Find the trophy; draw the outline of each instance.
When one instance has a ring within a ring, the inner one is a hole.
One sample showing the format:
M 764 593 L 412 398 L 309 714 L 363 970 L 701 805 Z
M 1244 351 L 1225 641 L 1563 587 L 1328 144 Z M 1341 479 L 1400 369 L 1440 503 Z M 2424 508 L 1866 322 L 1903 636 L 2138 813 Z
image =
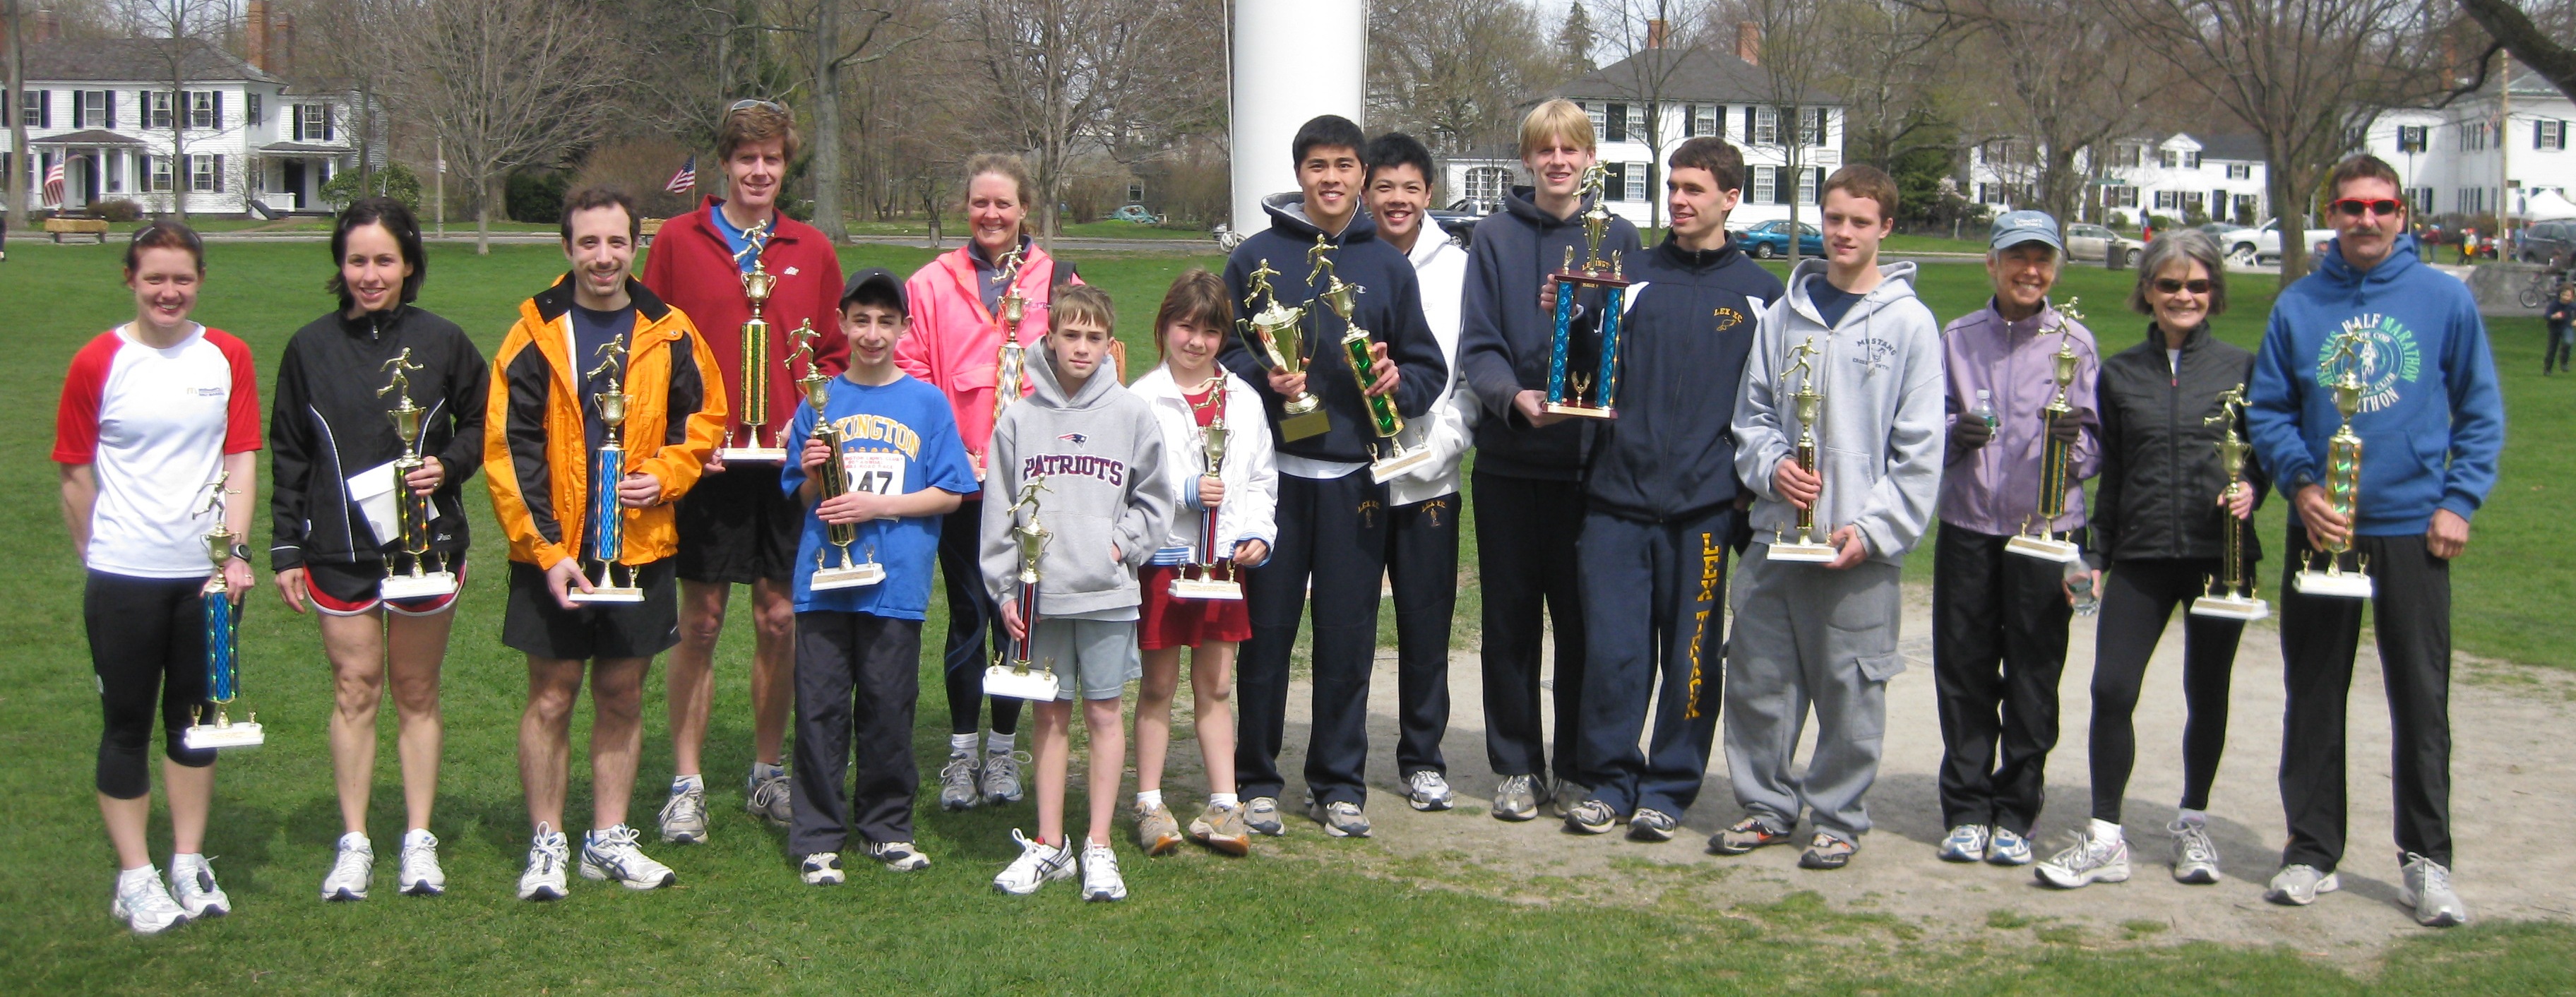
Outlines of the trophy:
M 2369 347 L 2365 333 L 2350 329 L 2336 336 L 2333 353 L 2320 365 L 2320 372 L 2337 371 L 2330 386 L 2342 421 L 2337 431 L 2329 438 L 2325 486 L 2332 509 L 2350 522 L 2357 510 L 2363 442 L 2353 430 L 2352 418 L 2361 406 L 2363 351 Z M 2343 571 L 2341 557 L 2352 550 L 2348 533 L 2345 541 L 2325 545 L 2326 565 L 2323 571 L 2310 567 L 2294 575 L 2294 587 L 2302 594 L 2351 598 L 2371 598 L 2374 585 L 2367 573 L 2367 558 L 2357 558 L 2354 572 Z
M 2065 513 L 2066 496 L 2071 483 L 2073 447 L 2050 433 L 2044 439 L 2039 495 L 2034 514 L 2026 518 L 2021 533 L 2007 540 L 2006 548 L 2010 553 L 2063 563 L 2075 562 L 2081 555 L 2080 546 L 2071 539 L 2058 537 L 2053 529 L 2054 521 Z M 2074 412 L 2069 393 L 2081 359 L 2072 346 L 2071 323 L 2083 319 L 2075 298 L 2056 309 L 2060 349 L 2054 354 L 2052 375 L 2058 391 L 2044 410 L 2051 426 Z
M 818 470 L 817 484 L 820 499 L 825 501 L 850 492 L 852 481 L 844 433 L 824 415 L 831 376 L 821 372 L 811 346 L 819 334 L 807 320 L 789 334 L 796 340 L 795 357 L 802 361 L 806 374 L 797 382 L 816 417 L 812 438 L 823 441 L 832 456 Z M 873 544 L 867 548 L 865 563 L 854 563 L 849 549 L 856 540 L 858 523 L 827 524 L 827 540 L 838 552 L 838 565 L 827 567 L 823 550 L 816 549 L 816 568 L 809 580 L 810 591 L 824 591 L 878 584 L 886 575 L 880 564 L 873 560 Z
M 1244 596 L 1240 583 L 1232 579 L 1230 564 L 1217 552 L 1219 508 L 1204 509 L 1199 564 L 1181 566 L 1167 591 L 1175 599 L 1241 600 Z M 1216 406 L 1216 412 L 1208 426 L 1200 430 L 1201 453 L 1205 476 L 1220 476 L 1226 443 L 1227 431 L 1224 420 L 1224 379 L 1221 373 L 1201 386 L 1209 391 L 1209 401 L 1201 404 Z
M 1822 357 L 1810 335 L 1806 341 L 1791 349 L 1789 363 L 1780 376 L 1781 385 L 1785 388 L 1792 374 L 1800 376 L 1800 387 L 1790 395 L 1800 432 L 1794 446 L 1793 458 L 1801 469 L 1817 473 L 1818 441 L 1813 430 L 1821 413 L 1822 393 L 1817 390 L 1815 361 Z M 1823 563 L 1833 561 L 1838 554 L 1835 547 L 1817 534 L 1815 510 L 1823 499 L 1821 487 L 1816 500 L 1796 513 L 1797 538 L 1791 542 L 1777 527 L 1767 557 L 1776 561 Z
M 397 530 L 397 553 L 386 557 L 386 576 L 380 584 L 380 599 L 395 601 L 447 595 L 457 591 L 458 581 L 453 571 L 436 568 L 429 550 L 429 528 L 433 517 L 429 497 L 415 492 L 408 484 L 408 475 L 426 465 L 418 447 L 427 410 L 417 407 L 408 393 L 408 372 L 424 369 L 410 362 L 411 350 L 407 347 L 379 368 L 392 371 L 390 383 L 376 391 L 376 396 L 395 395 L 398 404 L 387 413 L 404 445 L 404 452 L 392 464 Z M 408 560 L 408 573 L 396 573 L 396 559 Z
M 222 473 L 208 486 L 211 494 L 201 514 L 212 513 L 216 526 L 203 540 L 215 569 L 202 594 L 207 678 L 207 702 L 194 708 L 194 722 L 182 732 L 182 743 L 191 750 L 255 747 L 264 743 L 264 732 L 253 711 L 240 724 L 229 721 L 228 708 L 238 694 L 238 655 L 237 608 L 223 570 L 241 536 L 226 529 L 227 495 L 228 473 Z M 213 708 L 214 720 L 210 725 L 205 716 L 207 705 Z
M 1037 671 L 1031 671 L 1030 648 L 1038 620 L 1041 557 L 1053 536 L 1038 521 L 1038 493 L 1046 490 L 1043 475 L 1024 481 L 1019 498 L 1007 511 L 1020 552 L 1016 606 L 1023 625 L 1021 637 L 1009 641 L 985 672 L 983 689 L 988 695 L 1044 702 L 1057 699 L 1060 683 L 1051 658 L 1042 661 Z M 1023 522 L 1020 514 L 1024 508 L 1027 514 Z
M 1267 298 L 1269 303 L 1245 323 L 1247 346 L 1257 346 L 1259 354 L 1267 357 L 1271 367 L 1287 375 L 1299 375 L 1305 370 L 1305 345 L 1299 331 L 1306 309 L 1281 305 L 1269 278 L 1279 275 L 1263 258 L 1251 275 L 1244 306 L 1249 311 L 1258 299 Z M 1302 390 L 1283 404 L 1284 415 L 1278 424 L 1280 441 L 1292 441 L 1322 434 L 1330 428 L 1329 415 L 1320 410 L 1320 399 Z
M 777 281 L 760 259 L 773 232 L 771 221 L 762 221 L 744 233 L 748 244 L 734 259 L 737 267 L 749 256 L 753 269 L 741 277 L 752 315 L 740 326 L 741 386 L 738 420 L 745 440 L 744 445 L 734 446 L 733 430 L 728 430 L 727 439 L 718 456 L 725 462 L 781 462 L 787 457 L 782 447 L 763 442 L 762 435 L 770 415 L 770 326 L 761 313 Z
M 1355 299 L 1366 288 L 1340 280 L 1330 252 L 1331 246 L 1324 236 L 1318 235 L 1316 245 L 1309 253 L 1311 272 L 1324 277 L 1327 286 L 1318 297 L 1343 321 L 1346 331 L 1339 342 L 1370 417 L 1370 427 L 1390 451 L 1370 464 L 1373 482 L 1384 482 L 1428 461 L 1431 455 L 1427 446 L 1406 447 L 1396 438 L 1406 426 L 1390 396 L 1367 394 L 1372 382 L 1371 369 L 1375 359 L 1370 333 L 1356 322 Z
M 1548 278 L 1556 284 L 1556 302 L 1545 411 L 1556 414 L 1601 419 L 1615 418 L 1618 370 L 1618 349 L 1625 292 L 1632 282 L 1623 279 L 1621 254 L 1614 251 L 1605 262 L 1599 250 L 1612 218 L 1602 198 L 1606 170 L 1597 163 L 1586 170 L 1578 196 L 1590 195 L 1593 204 L 1583 217 L 1586 256 L 1578 268 L 1573 246 L 1565 247 L 1562 269 Z M 1576 292 L 1585 287 L 1602 288 L 1606 302 L 1601 320 L 1597 373 L 1569 369 Z
M 2189 610 L 2192 615 L 2251 621 L 2267 617 L 2268 605 L 2256 596 L 2254 580 L 2244 572 L 2242 539 L 2245 525 L 2230 509 L 2223 509 L 2223 535 L 2222 574 L 2204 581 L 2205 589 L 2216 589 L 2194 600 Z M 2220 412 L 2205 419 L 2204 424 L 2224 423 L 2224 437 L 2216 444 L 2222 467 L 2230 481 L 2222 497 L 2222 507 L 2228 506 L 2247 485 L 2242 479 L 2242 467 L 2252 448 L 2235 430 L 2246 402 L 2246 386 L 2242 383 L 2219 396 Z
M 586 375 L 585 382 L 607 374 L 616 388 L 593 396 L 606 427 L 605 440 L 593 454 L 589 478 L 593 495 L 589 516 L 591 525 L 586 541 L 589 557 L 600 564 L 599 578 L 588 593 L 575 586 L 567 596 L 574 603 L 642 603 L 643 595 L 631 566 L 625 569 L 626 586 L 612 584 L 617 577 L 622 549 L 622 512 L 617 486 L 624 476 L 623 449 L 620 434 L 630 396 L 623 390 L 626 344 L 622 334 L 599 348 L 601 363 Z
M 1004 409 L 1026 394 L 1025 363 L 1025 347 L 1017 340 L 1028 300 L 1020 293 L 1017 281 L 1025 259 L 1023 250 L 1015 248 L 997 261 L 997 272 L 992 280 L 1004 288 L 1002 297 L 997 301 L 1000 344 L 997 355 L 993 401 L 993 420 L 997 425 Z

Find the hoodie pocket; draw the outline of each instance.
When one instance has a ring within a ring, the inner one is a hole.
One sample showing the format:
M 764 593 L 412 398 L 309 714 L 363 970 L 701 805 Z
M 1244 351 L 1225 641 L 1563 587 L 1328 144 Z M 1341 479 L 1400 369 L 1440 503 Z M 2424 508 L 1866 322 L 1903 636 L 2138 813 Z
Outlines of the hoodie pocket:
M 1042 513 L 1048 529 L 1055 533 L 1042 566 L 1042 592 L 1074 596 L 1117 591 L 1129 581 L 1127 566 L 1112 557 L 1111 548 L 1114 542 L 1113 522 L 1104 516 L 1074 513 Z

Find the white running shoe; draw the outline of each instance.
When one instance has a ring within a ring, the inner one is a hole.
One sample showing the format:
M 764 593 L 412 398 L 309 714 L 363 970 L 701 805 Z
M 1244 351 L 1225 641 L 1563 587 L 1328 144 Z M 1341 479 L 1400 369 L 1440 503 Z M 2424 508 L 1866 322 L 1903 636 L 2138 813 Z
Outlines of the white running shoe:
M 1418 811 L 1446 811 L 1454 805 L 1454 792 L 1441 773 L 1427 769 L 1416 771 L 1407 777 L 1407 796 L 1409 804 Z
M 1015 828 L 1011 836 L 1023 851 L 993 881 L 997 890 L 1014 895 L 1028 895 L 1034 893 L 1046 882 L 1068 878 L 1074 874 L 1076 854 L 1069 844 L 1060 848 L 1029 838 Z
M 2466 924 L 2469 920 L 2469 912 L 2449 883 L 2450 874 L 2445 866 L 2422 855 L 2410 852 L 2402 855 L 2401 884 L 2398 900 L 2400 905 L 2411 909 L 2419 923 L 2428 927 L 2448 928 Z
M 1963 824 L 1951 828 L 1939 847 L 1937 855 L 1942 861 L 1968 863 L 1979 862 L 1985 859 L 1990 839 L 1988 828 L 1983 825 Z
M 519 882 L 517 893 L 520 900 L 548 901 L 567 896 L 566 866 L 569 861 L 569 846 L 565 835 L 541 822 L 536 829 L 528 855 L 528 864 Z
M 229 898 L 216 882 L 208 859 L 202 855 L 174 855 L 169 874 L 172 895 L 191 920 L 199 920 L 227 915 L 230 910 Z
M 1081 858 L 1082 896 L 1087 901 L 1118 901 L 1126 898 L 1127 891 L 1120 873 L 1114 849 L 1110 845 L 1087 842 Z
M 839 885 L 845 882 L 844 870 L 838 853 L 810 853 L 803 858 L 800 869 L 800 876 L 803 882 L 810 885 Z
M 706 812 L 705 791 L 702 782 L 684 789 L 676 787 L 658 816 L 659 831 L 662 842 L 677 844 L 696 844 L 706 842 L 708 831 Z
M 2306 906 L 2314 903 L 2318 895 L 2339 890 L 2340 884 L 2338 874 L 2331 872 L 2325 872 L 2305 864 L 2291 864 L 2281 868 L 2272 879 L 2264 896 L 2267 901 L 2288 906 Z
M 333 865 L 321 884 L 320 895 L 325 902 L 361 901 L 366 899 L 371 885 L 373 856 L 371 842 L 362 832 L 347 832 L 339 838 Z
M 1984 862 L 1999 866 L 2018 866 L 2031 864 L 2034 859 L 2034 849 L 2028 838 L 1997 825 L 1992 830 L 1992 837 L 1985 851 Z
M 2080 888 L 2095 882 L 2125 882 L 2132 875 L 2126 839 L 2107 841 L 2092 834 L 2089 829 L 2074 831 L 2072 844 L 2049 859 L 2038 863 L 2034 871 L 2041 882 L 2064 889 Z
M 981 787 L 982 803 L 987 806 L 1019 802 L 1024 795 L 1020 774 L 1022 765 L 1029 760 L 1025 752 L 996 752 L 986 751 L 982 765 Z
M 587 833 L 579 869 L 584 878 L 595 880 L 613 880 L 632 890 L 650 890 L 672 885 L 677 878 L 670 868 L 644 855 L 638 845 L 639 834 L 628 825 L 622 824 Z
M 899 872 L 915 871 L 929 867 L 931 861 L 909 841 L 870 843 L 866 849 L 868 856 L 880 862 L 887 870 Z
M 2173 835 L 2173 877 L 2178 883 L 2199 885 L 2215 884 L 2221 880 L 2217 851 L 2204 823 L 2177 821 L 2167 827 Z
M 173 899 L 157 868 L 147 865 L 134 870 L 126 870 L 120 873 L 111 907 L 112 916 L 127 923 L 134 933 L 140 935 L 157 935 L 186 922 L 189 914 Z
M 399 862 L 398 891 L 406 895 L 435 896 L 443 894 L 445 882 L 442 868 L 437 857 L 438 838 L 425 829 L 413 829 L 404 835 Z

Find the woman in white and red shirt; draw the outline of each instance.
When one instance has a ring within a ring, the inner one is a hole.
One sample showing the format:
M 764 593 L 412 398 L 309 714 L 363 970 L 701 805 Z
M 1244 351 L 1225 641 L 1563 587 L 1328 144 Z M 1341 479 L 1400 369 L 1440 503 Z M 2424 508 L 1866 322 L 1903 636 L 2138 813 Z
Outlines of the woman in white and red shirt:
M 214 751 L 186 749 L 180 737 L 207 696 L 202 596 L 214 570 L 204 539 L 219 526 L 246 539 L 256 499 L 255 453 L 262 445 L 256 375 L 247 345 L 229 334 L 189 321 L 204 273 L 201 242 L 185 225 L 158 221 L 138 231 L 125 255 L 124 276 L 137 301 L 135 321 L 101 333 L 73 357 L 62 393 L 53 458 L 60 466 L 65 523 L 87 569 L 84 614 L 105 719 L 95 772 L 99 805 L 121 868 L 111 912 L 140 934 L 158 933 L 186 920 L 226 914 L 230 906 L 201 853 L 213 785 Z M 148 856 L 149 746 L 156 710 L 164 733 L 164 772 L 174 847 L 166 889 Z M 234 600 L 253 584 L 246 547 L 237 542 L 220 568 Z M 208 509 L 209 488 L 221 477 L 230 492 L 221 524 Z

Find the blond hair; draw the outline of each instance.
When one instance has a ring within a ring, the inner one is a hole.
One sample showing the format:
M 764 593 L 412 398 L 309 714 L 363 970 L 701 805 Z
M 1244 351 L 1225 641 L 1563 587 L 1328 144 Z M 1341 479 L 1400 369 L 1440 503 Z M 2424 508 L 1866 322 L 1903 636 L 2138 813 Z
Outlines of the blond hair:
M 1519 153 L 1524 159 L 1550 140 L 1561 139 L 1566 140 L 1588 152 L 1596 151 L 1597 146 L 1595 132 L 1588 114 L 1581 106 L 1569 100 L 1558 98 L 1541 103 L 1525 117 L 1520 130 Z

